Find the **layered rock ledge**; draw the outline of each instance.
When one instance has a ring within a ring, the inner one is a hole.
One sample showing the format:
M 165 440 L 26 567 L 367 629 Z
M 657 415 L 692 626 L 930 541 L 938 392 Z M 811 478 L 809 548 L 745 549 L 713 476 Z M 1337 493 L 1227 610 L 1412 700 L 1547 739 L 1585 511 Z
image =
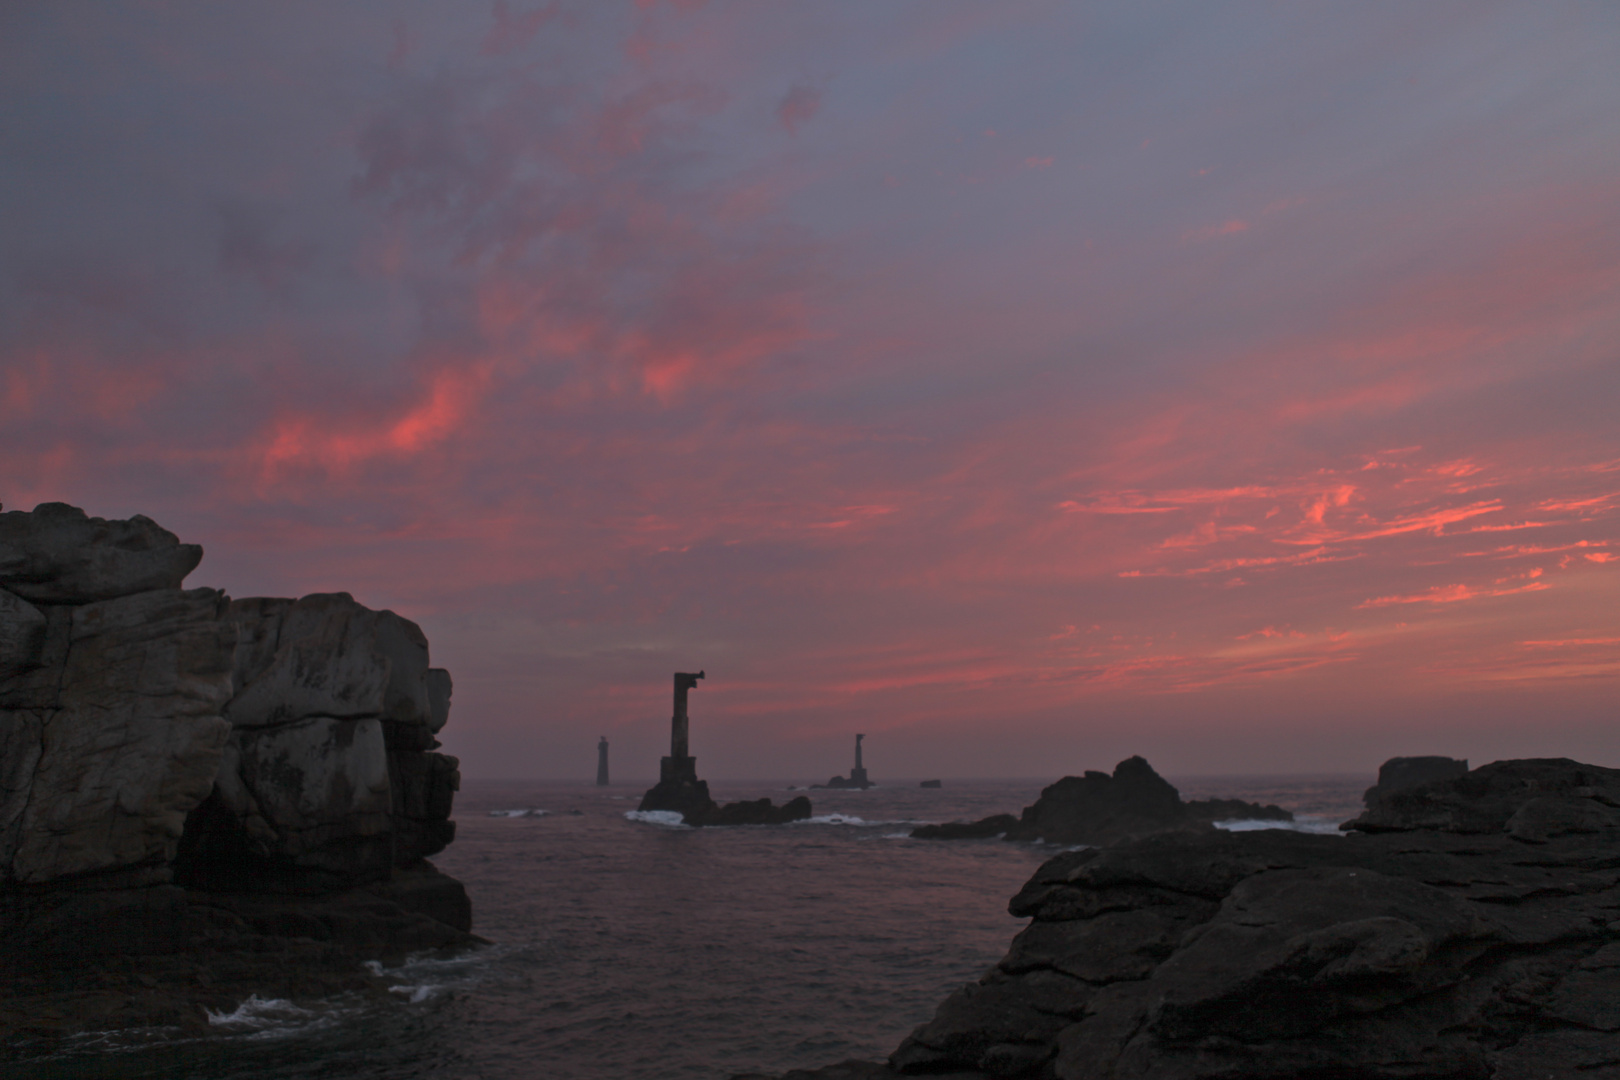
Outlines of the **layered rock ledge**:
M 248 994 L 300 996 L 372 985 L 359 962 L 475 942 L 465 890 L 426 861 L 454 838 L 451 805 L 460 778 L 456 759 L 436 752 L 450 703 L 451 677 L 429 665 L 428 643 L 417 625 L 389 611 L 370 611 L 343 593 L 233 600 L 214 589 L 180 587 L 203 553 L 144 517 L 109 522 L 58 502 L 0 515 L 0 1002 L 0 1037 L 65 1032 L 85 1027 L 204 1022 L 203 1007 L 226 1008 Z
M 1382 793 L 1342 838 L 1271 829 L 1244 833 L 1170 831 L 1110 848 L 1063 853 L 1044 864 L 1008 905 L 1012 915 L 1030 918 L 1004 958 L 979 981 L 956 992 L 883 1063 L 855 1062 L 787 1075 L 792 1080 L 873 1080 L 909 1075 L 1135 1080 L 1392 1080 L 1417 1077 L 1480 1080 L 1593 1080 L 1620 1075 L 1620 772 L 1563 759 L 1500 761 L 1465 774 Z

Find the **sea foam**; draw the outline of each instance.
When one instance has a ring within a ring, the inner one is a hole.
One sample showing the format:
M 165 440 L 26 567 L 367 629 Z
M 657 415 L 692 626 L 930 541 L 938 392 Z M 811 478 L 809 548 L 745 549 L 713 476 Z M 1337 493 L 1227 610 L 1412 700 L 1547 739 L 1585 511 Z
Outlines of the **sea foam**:
M 1239 819 L 1213 822 L 1216 827 L 1227 831 L 1238 832 L 1256 831 L 1266 829 L 1279 829 L 1311 834 L 1340 835 L 1336 822 L 1321 819 L 1299 818 L 1291 822 L 1261 819 Z
M 680 812 L 659 810 L 645 811 L 625 811 L 625 819 L 670 828 L 688 828 L 684 821 L 684 817 Z

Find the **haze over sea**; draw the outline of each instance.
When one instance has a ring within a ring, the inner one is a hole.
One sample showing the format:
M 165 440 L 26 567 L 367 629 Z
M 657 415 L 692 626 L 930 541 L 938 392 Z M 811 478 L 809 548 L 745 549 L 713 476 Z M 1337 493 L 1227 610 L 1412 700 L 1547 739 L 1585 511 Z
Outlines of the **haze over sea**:
M 389 973 L 398 1001 L 248 1002 L 201 1039 L 165 1032 L 85 1037 L 55 1056 L 12 1065 L 14 1080 L 93 1078 L 185 1080 L 304 1080 L 317 1077 L 459 1080 L 720 1080 L 737 1072 L 815 1066 L 853 1057 L 881 1059 L 952 990 L 998 960 L 1023 922 L 1006 914 L 1006 901 L 1057 847 L 994 841 L 915 841 L 906 836 L 913 825 L 1020 810 L 1049 780 L 946 780 L 942 790 L 921 790 L 913 778 L 862 791 L 811 791 L 817 816 L 796 825 L 697 830 L 629 819 L 646 783 L 606 787 L 523 781 L 467 781 L 457 801 L 458 839 L 434 863 L 465 883 L 474 903 L 475 930 L 495 944 L 465 956 L 418 958 Z M 1185 798 L 1234 797 L 1291 808 L 1300 828 L 1326 832 L 1359 811 L 1359 796 L 1372 777 L 1334 776 L 1172 778 Z M 787 782 L 713 783 L 717 800 L 781 796 Z

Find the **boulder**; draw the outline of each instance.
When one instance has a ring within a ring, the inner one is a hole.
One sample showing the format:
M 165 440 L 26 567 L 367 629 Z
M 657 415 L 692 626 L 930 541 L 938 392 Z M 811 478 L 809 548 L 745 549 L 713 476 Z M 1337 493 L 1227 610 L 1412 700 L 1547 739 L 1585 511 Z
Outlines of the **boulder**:
M 1373 807 L 1383 796 L 1393 792 L 1433 781 L 1451 779 L 1469 772 L 1466 759 L 1455 759 L 1441 756 L 1391 757 L 1380 768 L 1377 783 L 1363 794 L 1364 805 Z
M 116 598 L 153 590 L 177 589 L 203 557 L 200 545 L 180 544 L 177 537 L 141 514 L 124 521 L 88 517 L 82 510 L 63 503 L 43 503 L 31 513 L 16 511 L 0 513 L 0 587 L 34 603 L 76 604 Z

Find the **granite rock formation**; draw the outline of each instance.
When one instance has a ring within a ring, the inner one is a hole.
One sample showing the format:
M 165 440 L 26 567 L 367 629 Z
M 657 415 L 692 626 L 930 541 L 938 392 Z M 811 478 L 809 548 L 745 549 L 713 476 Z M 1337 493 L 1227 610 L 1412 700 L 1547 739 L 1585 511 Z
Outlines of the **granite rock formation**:
M 1448 780 L 1468 773 L 1468 761 L 1440 756 L 1392 757 L 1380 767 L 1377 784 L 1365 791 L 1362 799 L 1367 807 L 1375 807 L 1383 797 L 1396 791 L 1435 781 Z
M 235 956 L 246 987 L 264 993 L 286 964 L 247 964 L 241 956 L 311 951 L 347 967 L 334 978 L 349 979 L 360 957 L 472 942 L 466 892 L 425 860 L 452 839 L 451 800 L 459 781 L 455 759 L 434 752 L 449 706 L 449 673 L 428 667 L 427 642 L 416 625 L 390 612 L 369 611 L 346 594 L 233 601 L 217 590 L 180 588 L 203 554 L 144 517 L 107 522 L 64 504 L 44 504 L 31 513 L 0 513 L 0 968 L 11 980 L 0 996 L 39 994 L 89 968 L 140 961 L 156 970 L 177 957 Z
M 1207 830 L 1211 821 L 1238 817 L 1292 822 L 1292 814 L 1280 808 L 1230 800 L 1184 803 L 1175 787 L 1158 775 L 1144 758 L 1134 756 L 1119 763 L 1112 775 L 1092 770 L 1079 777 L 1066 777 L 1045 788 L 1036 803 L 1024 809 L 1021 816 L 998 814 L 973 822 L 920 826 L 910 834 L 917 839 L 975 839 L 996 838 L 1064 844 L 1106 845 L 1167 830 Z
M 1497 762 L 1458 777 L 1397 791 L 1345 827 L 1344 838 L 1283 831 L 1162 833 L 1107 849 L 1066 852 L 1046 862 L 1008 905 L 1012 915 L 1031 918 L 1002 960 L 976 983 L 957 991 L 895 1051 L 888 1063 L 844 1063 L 794 1080 L 940 1075 L 1130 1080 L 1242 1080 L 1448 1078 L 1459 1080 L 1589 1080 L 1620 1075 L 1620 771 L 1550 759 Z

